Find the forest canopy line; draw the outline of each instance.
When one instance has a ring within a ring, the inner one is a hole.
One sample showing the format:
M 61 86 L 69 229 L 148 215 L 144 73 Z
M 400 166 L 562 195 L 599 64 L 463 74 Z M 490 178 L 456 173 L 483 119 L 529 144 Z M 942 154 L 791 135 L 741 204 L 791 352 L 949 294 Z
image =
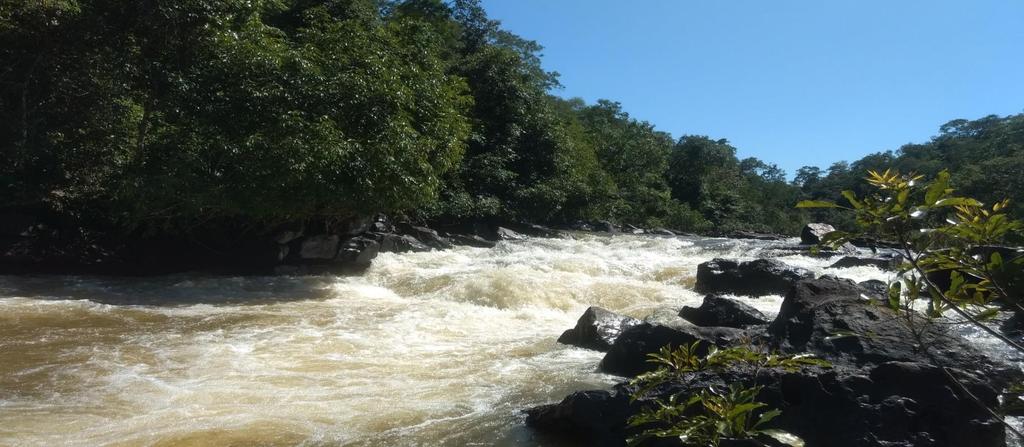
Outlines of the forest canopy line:
M 599 220 L 696 232 L 746 230 L 794 233 L 809 219 L 843 224 L 841 216 L 793 208 L 802 199 L 840 200 L 842 190 L 859 190 L 866 169 L 898 168 L 931 176 L 948 167 L 959 191 L 983 200 L 1011 197 L 1013 217 L 1024 218 L 1024 115 L 950 121 L 933 140 L 827 168 L 802 167 L 791 182 L 776 165 L 753 158 L 740 159 L 728 140 L 688 135 L 677 139 L 627 114 L 617 102 L 602 100 L 594 104 L 554 96 L 559 76 L 540 67 L 540 44 L 515 36 L 487 17 L 478 0 L 264 0 L 234 1 L 16 0 L 0 2 L 0 177 L 0 210 L 25 210 L 121 231 L 189 233 L 211 225 L 240 225 L 262 232 L 285 222 L 321 220 L 382 212 L 422 219 L 510 219 L 552 223 Z

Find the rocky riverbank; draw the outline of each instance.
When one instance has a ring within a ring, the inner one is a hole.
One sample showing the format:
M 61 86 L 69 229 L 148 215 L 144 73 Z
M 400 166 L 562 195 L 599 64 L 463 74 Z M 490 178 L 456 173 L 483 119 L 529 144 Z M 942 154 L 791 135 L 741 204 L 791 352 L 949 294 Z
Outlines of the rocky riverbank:
M 620 446 L 642 430 L 626 423 L 632 415 L 672 395 L 689 396 L 702 389 L 737 384 L 762 387 L 757 400 L 783 412 L 769 426 L 798 435 L 810 446 L 851 447 L 1006 446 L 1006 428 L 985 409 L 999 406 L 1001 396 L 1010 384 L 1022 377 L 1020 369 L 1003 358 L 993 358 L 982 353 L 946 325 L 909 326 L 895 312 L 876 303 L 882 299 L 878 283 L 859 283 L 831 276 L 815 278 L 810 272 L 771 260 L 744 262 L 716 259 L 700 265 L 695 289 L 708 294 L 701 306 L 659 312 L 642 322 L 600 309 L 589 309 L 558 341 L 607 352 L 597 368 L 625 379 L 612 389 L 576 392 L 557 403 L 527 409 L 527 424 L 537 430 L 587 445 Z M 627 380 L 655 368 L 646 357 L 666 345 L 681 346 L 696 343 L 701 350 L 754 344 L 782 354 L 811 354 L 832 364 L 827 367 L 813 366 L 791 371 L 773 367 L 759 372 L 740 364 L 717 371 L 697 371 L 662 385 L 639 401 L 630 399 L 638 389 Z M 785 293 L 776 317 L 769 319 L 763 313 L 719 293 L 753 295 Z M 746 440 L 736 446 L 775 445 L 765 441 Z M 677 441 L 663 440 L 645 445 L 682 445 Z

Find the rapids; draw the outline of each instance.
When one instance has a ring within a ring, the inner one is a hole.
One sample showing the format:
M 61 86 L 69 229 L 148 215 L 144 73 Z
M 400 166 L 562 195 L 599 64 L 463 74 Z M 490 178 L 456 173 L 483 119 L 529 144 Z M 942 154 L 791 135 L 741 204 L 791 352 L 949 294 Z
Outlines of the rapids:
M 493 249 L 461 247 L 446 251 L 381 255 L 365 275 L 353 277 L 213 277 L 184 275 L 154 278 L 0 277 L 0 446 L 237 446 L 554 445 L 525 429 L 520 409 L 560 399 L 575 390 L 610 386 L 616 378 L 594 371 L 602 354 L 556 344 L 555 340 L 590 304 L 642 318 L 657 307 L 698 305 L 702 297 L 692 291 L 696 265 L 717 256 L 752 259 L 768 244 L 761 241 L 577 234 L 574 239 L 536 239 L 501 243 Z M 870 267 L 834 270 L 824 268 L 834 260 L 788 255 L 786 263 L 858 280 L 887 279 L 887 274 Z M 763 311 L 775 313 L 782 297 L 743 299 Z

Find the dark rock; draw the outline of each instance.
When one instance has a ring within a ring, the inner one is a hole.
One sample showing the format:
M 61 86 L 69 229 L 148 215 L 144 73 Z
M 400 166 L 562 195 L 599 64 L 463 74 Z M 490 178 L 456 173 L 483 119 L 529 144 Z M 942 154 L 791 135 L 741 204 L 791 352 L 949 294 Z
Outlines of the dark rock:
M 598 221 L 594 226 L 595 231 L 598 231 L 611 233 L 615 233 L 619 232 L 618 227 L 613 223 L 609 221 Z
M 425 227 L 406 224 L 401 224 L 398 227 L 402 234 L 412 236 L 425 245 L 437 249 L 447 249 L 452 247 L 451 243 L 439 235 L 435 230 Z
M 646 322 L 630 327 L 623 331 L 611 346 L 600 364 L 600 369 L 605 372 L 623 376 L 633 376 L 656 369 L 647 360 L 647 355 L 658 352 L 662 347 L 669 345 L 673 346 L 688 345 L 699 341 L 703 352 L 711 345 L 723 347 L 733 345 L 747 333 L 739 329 L 723 327 L 699 327 L 681 319 L 674 322 L 665 324 L 653 324 Z
M 777 260 L 761 259 L 740 263 L 734 260 L 717 258 L 698 265 L 696 278 L 695 291 L 702 293 L 727 293 L 756 296 L 775 294 L 784 295 L 796 281 L 812 278 L 813 274 L 807 270 L 789 266 Z
M 370 230 L 372 225 L 376 220 L 374 216 L 355 216 L 341 222 L 337 231 L 343 236 L 355 236 L 360 235 Z
M 379 242 L 369 237 L 355 237 L 343 242 L 334 261 L 359 269 L 364 269 L 369 267 L 373 259 L 377 256 L 380 251 L 381 246 Z
M 740 230 L 731 232 L 725 234 L 725 237 L 735 239 L 771 240 L 781 240 L 789 238 L 784 235 L 768 233 L 763 233 L 751 231 L 746 231 Z
M 517 222 L 515 223 L 509 223 L 505 225 L 511 229 L 518 233 L 533 237 L 556 238 L 565 237 L 562 233 L 556 230 L 540 225 L 528 223 Z
M 676 233 L 670 230 L 663 228 L 656 228 L 649 230 L 650 235 L 651 234 L 665 236 L 676 236 Z
M 446 237 L 454 244 L 482 248 L 492 248 L 497 244 L 494 242 L 477 235 L 451 234 Z
M 630 402 L 629 394 L 620 390 L 602 391 L 582 391 L 571 394 L 557 404 L 539 406 L 526 410 L 526 424 L 542 432 L 558 434 L 571 440 L 582 441 L 584 445 L 589 445 L 601 447 L 624 446 L 627 435 L 626 421 L 636 410 Z
M 503 227 L 498 227 L 495 231 L 497 239 L 502 240 L 522 240 L 526 238 L 524 235 L 507 228 Z
M 302 260 L 329 260 L 334 259 L 337 254 L 340 238 L 336 235 L 315 235 L 301 239 L 298 255 Z
M 891 309 L 870 302 L 862 297 L 864 290 L 852 281 L 829 276 L 798 282 L 786 296 L 777 317 L 768 327 L 774 344 L 784 351 L 796 353 L 811 352 L 836 362 L 840 361 L 855 365 L 876 364 L 892 361 L 917 361 L 925 356 L 914 334 Z M 989 361 L 967 342 L 936 325 L 922 325 L 917 330 L 932 356 L 950 367 L 966 370 L 990 369 L 1003 371 L 1003 366 Z
M 843 268 L 867 266 L 872 266 L 884 270 L 892 270 L 897 268 L 902 261 L 902 258 L 897 256 L 881 256 L 867 257 L 845 256 L 828 267 L 831 268 Z
M 877 280 L 866 280 L 857 284 L 865 291 L 868 296 L 877 300 L 888 300 L 888 291 L 889 287 L 888 284 L 883 281 Z
M 820 223 L 809 223 L 800 231 L 801 244 L 812 245 L 820 244 L 824 236 L 831 232 L 835 231 L 834 227 L 828 224 Z
M 424 252 L 432 250 L 411 235 L 401 235 L 390 233 L 381 234 L 373 233 L 372 235 L 380 244 L 380 252 L 394 252 L 398 253 L 409 252 Z
M 586 222 L 582 221 L 575 221 L 567 226 L 569 230 L 580 231 L 584 231 L 588 232 L 590 231 L 594 231 L 594 226 Z
M 573 329 L 566 330 L 558 339 L 559 343 L 567 344 L 600 351 L 607 351 L 622 332 L 623 330 L 642 323 L 634 318 L 617 314 L 601 308 L 592 306 L 585 311 Z
M 762 313 L 756 309 L 739 301 L 715 295 L 706 295 L 700 307 L 685 307 L 679 312 L 679 316 L 699 326 L 714 326 L 738 328 L 743 328 L 749 326 L 769 323 L 769 319 Z
M 294 241 L 303 236 L 304 233 L 302 228 L 295 228 L 283 229 L 277 232 L 277 233 L 272 239 L 275 243 L 280 244 L 288 244 Z
M 394 227 L 391 223 L 390 219 L 386 215 L 380 214 L 375 217 L 368 231 L 378 233 L 391 233 L 395 231 Z

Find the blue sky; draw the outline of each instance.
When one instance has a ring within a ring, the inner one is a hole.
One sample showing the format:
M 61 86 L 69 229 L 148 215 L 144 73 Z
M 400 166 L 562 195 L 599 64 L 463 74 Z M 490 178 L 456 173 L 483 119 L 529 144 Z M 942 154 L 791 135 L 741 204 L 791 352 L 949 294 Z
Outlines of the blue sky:
M 836 160 L 854 160 L 868 153 L 897 148 L 904 143 L 927 141 L 947 120 L 1024 112 L 1024 0 L 887 0 L 806 1 L 774 0 L 482 0 L 490 16 L 501 21 L 506 29 L 544 45 L 544 68 L 560 72 L 564 88 L 554 93 L 567 97 L 579 96 L 590 102 L 603 98 L 619 101 L 632 116 L 647 121 L 676 137 L 688 133 L 728 139 L 738 148 L 740 157 L 754 156 L 780 165 L 791 175 L 802 165 L 827 166 Z

